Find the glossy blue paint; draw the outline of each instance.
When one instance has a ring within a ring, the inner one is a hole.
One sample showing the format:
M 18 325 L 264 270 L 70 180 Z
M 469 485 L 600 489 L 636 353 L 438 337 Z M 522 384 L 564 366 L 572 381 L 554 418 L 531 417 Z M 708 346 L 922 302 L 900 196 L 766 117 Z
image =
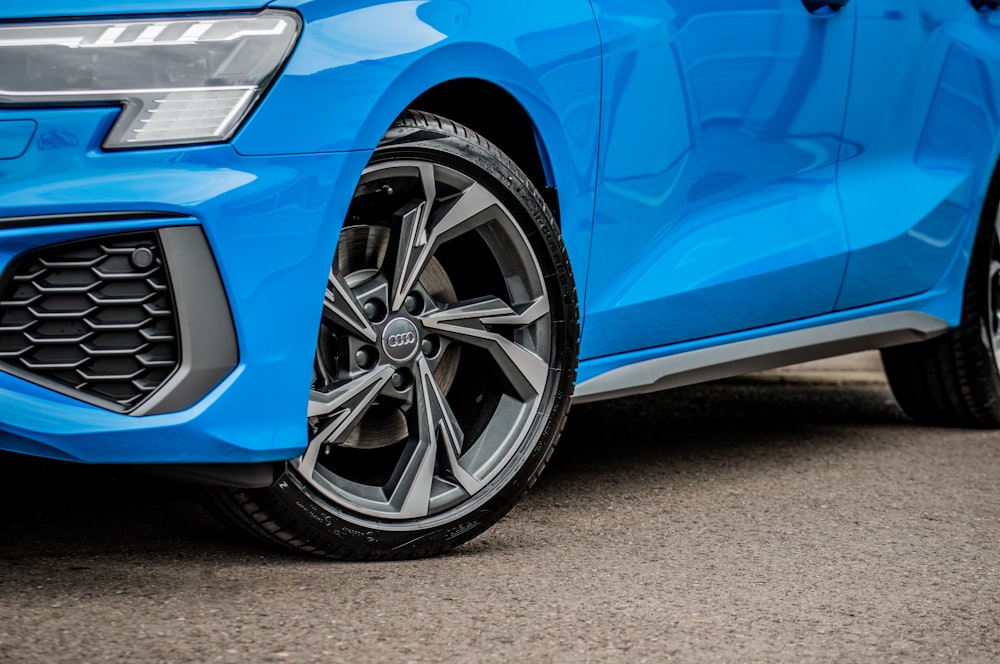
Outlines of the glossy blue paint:
M 232 374 L 184 412 L 138 417 L 109 412 L 0 372 L 0 449 L 87 462 L 240 462 L 294 458 L 304 446 L 307 393 L 327 272 L 350 197 L 372 150 L 395 117 L 425 91 L 455 79 L 477 78 L 507 92 L 531 118 L 548 177 L 557 189 L 561 226 L 579 287 L 582 319 L 580 381 L 648 359 L 893 312 L 918 311 L 957 324 L 970 242 L 1000 147 L 1000 25 L 995 14 L 979 14 L 967 2 L 930 0 L 854 0 L 838 12 L 810 16 L 800 0 L 513 0 L 283 0 L 269 3 L 303 15 L 302 40 L 267 96 L 230 144 L 106 153 L 99 148 L 118 108 L 0 108 L 0 269 L 23 250 L 109 232 L 187 225 L 201 226 L 217 262 L 236 326 L 240 359 Z M 234 0 L 129 0 L 123 3 L 40 0 L 0 9 L 0 19 L 252 9 L 263 3 Z M 152 219 L 7 228 L 4 218 L 120 211 L 154 212 Z
M 853 7 L 825 20 L 809 15 L 799 0 L 724 0 L 654 3 L 637 0 L 599 0 L 594 3 L 604 42 L 605 60 L 601 155 L 594 233 L 595 250 L 587 283 L 587 316 L 581 356 L 587 358 L 720 334 L 832 311 L 846 262 L 847 245 L 835 182 L 853 46 L 854 20 Z
M 919 293 L 932 288 L 952 261 L 967 253 L 997 152 L 997 138 L 1000 133 L 1000 33 L 996 24 L 964 2 L 946 3 L 931 0 L 867 0 L 859 5 L 857 52 L 845 130 L 845 144 L 838 182 L 852 254 L 837 308 L 844 309 Z
M 37 123 L 32 120 L 24 120 L 10 119 L 0 121 L 0 160 L 14 159 L 22 155 L 27 148 L 37 128 Z
M 552 3 L 524 0 L 496 3 L 467 0 L 403 0 L 392 2 L 303 0 L 271 2 L 271 7 L 287 7 L 301 13 L 309 25 L 284 72 L 249 124 L 233 139 L 236 150 L 242 154 L 302 153 L 373 149 L 396 117 L 424 92 L 446 81 L 471 78 L 486 81 L 506 91 L 525 109 L 535 126 L 554 184 L 560 191 L 560 214 L 563 237 L 576 271 L 587 272 L 600 123 L 601 60 L 600 38 L 590 5 L 586 0 Z
M 259 8 L 267 5 L 266 0 L 168 0 L 124 0 L 113 2 L 94 2 L 90 0 L 43 0 L 32 2 L 6 3 L 0 11 L 3 19 L 22 20 L 45 18 L 83 18 L 91 16 L 153 14 L 166 13 L 213 12 Z

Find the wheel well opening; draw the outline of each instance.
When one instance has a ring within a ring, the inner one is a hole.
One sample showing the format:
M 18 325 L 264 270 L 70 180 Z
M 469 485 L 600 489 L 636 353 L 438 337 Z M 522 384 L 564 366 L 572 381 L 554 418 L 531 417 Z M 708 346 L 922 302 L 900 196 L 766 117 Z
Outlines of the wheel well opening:
M 483 136 L 502 150 L 522 169 L 538 190 L 558 221 L 559 213 L 557 193 L 548 181 L 547 170 L 537 145 L 534 124 L 529 116 L 517 101 L 505 90 L 487 82 L 475 79 L 457 79 L 437 86 L 420 95 L 410 106 L 415 109 L 440 115 L 470 128 Z

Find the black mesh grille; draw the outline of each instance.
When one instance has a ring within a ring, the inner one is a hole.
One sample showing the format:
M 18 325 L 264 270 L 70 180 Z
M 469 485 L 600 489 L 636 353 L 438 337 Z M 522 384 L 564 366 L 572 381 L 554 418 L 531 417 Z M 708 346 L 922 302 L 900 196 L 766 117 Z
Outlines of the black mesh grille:
M 97 398 L 120 410 L 130 410 L 162 384 L 177 366 L 179 355 L 175 314 L 158 239 L 154 232 L 110 236 L 52 246 L 18 256 L 6 270 L 0 290 L 0 367 L 30 379 L 37 377 Z

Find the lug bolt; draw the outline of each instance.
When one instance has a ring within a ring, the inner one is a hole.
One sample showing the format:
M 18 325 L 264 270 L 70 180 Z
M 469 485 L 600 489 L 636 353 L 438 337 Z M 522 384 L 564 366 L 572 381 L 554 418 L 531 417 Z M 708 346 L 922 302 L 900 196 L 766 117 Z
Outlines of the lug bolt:
M 355 354 L 355 361 L 359 368 L 367 370 L 372 368 L 376 364 L 377 358 L 377 352 L 370 347 L 366 346 L 357 350 Z
M 412 293 L 404 299 L 404 309 L 412 315 L 419 314 L 423 308 L 423 302 L 419 295 Z
M 408 370 L 401 368 L 394 373 L 391 379 L 391 383 L 394 389 L 398 391 L 402 391 L 408 388 L 411 383 L 411 376 Z
M 421 350 L 425 357 L 432 357 L 437 354 L 440 347 L 439 339 L 434 335 L 430 335 L 421 340 Z
M 385 307 L 379 300 L 370 300 L 363 305 L 363 311 L 366 317 L 369 321 L 376 322 L 382 319 L 385 315 Z

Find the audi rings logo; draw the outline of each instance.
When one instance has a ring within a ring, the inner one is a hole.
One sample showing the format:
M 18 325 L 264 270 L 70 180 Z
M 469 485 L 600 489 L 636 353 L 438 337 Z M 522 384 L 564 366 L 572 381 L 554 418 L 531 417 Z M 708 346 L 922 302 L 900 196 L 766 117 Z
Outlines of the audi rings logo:
M 406 362 L 416 353 L 418 346 L 418 329 L 412 321 L 404 317 L 399 317 L 388 322 L 382 332 L 382 347 L 386 356 L 394 362 Z
M 412 332 L 406 332 L 402 333 L 394 334 L 386 338 L 386 345 L 390 348 L 398 348 L 407 346 L 416 343 L 416 334 Z

